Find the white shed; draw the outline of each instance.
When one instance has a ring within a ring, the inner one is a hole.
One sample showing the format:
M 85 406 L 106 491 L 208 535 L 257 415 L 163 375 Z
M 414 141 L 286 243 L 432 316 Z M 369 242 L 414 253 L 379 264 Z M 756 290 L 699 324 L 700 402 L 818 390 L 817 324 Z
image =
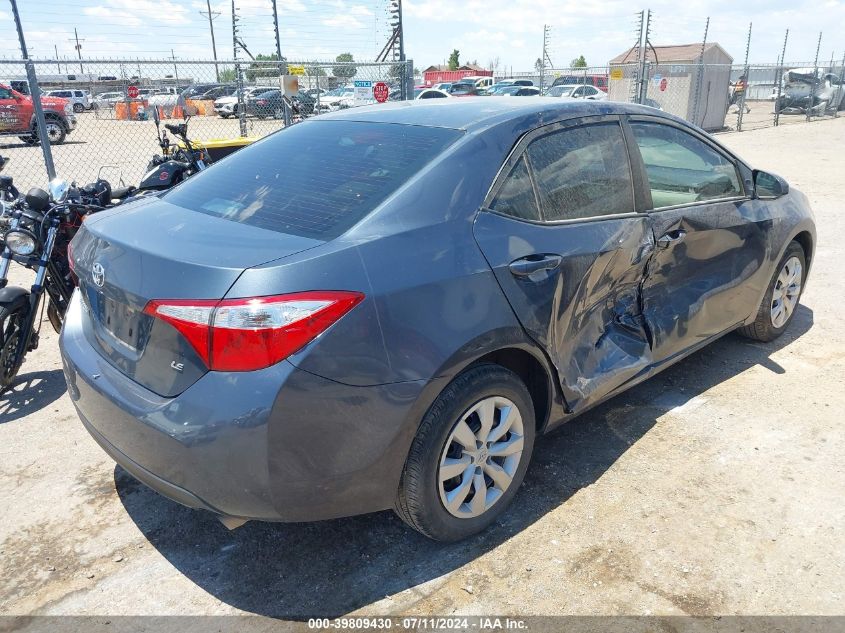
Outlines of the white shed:
M 646 54 L 646 75 L 648 79 L 647 98 L 659 105 L 663 110 L 681 117 L 707 130 L 723 129 L 729 96 L 732 58 L 717 42 L 704 44 L 699 43 L 682 45 L 648 47 Z M 609 99 L 619 101 L 630 101 L 635 92 L 635 86 L 638 50 L 632 49 L 610 60 Z M 698 109 L 695 106 L 700 64 L 703 64 Z

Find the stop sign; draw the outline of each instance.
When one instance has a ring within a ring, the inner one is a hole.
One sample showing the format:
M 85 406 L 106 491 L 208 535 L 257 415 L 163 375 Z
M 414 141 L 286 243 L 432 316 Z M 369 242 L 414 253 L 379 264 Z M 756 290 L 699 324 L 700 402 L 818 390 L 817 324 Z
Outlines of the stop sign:
M 139 90 L 137 86 L 129 86 L 127 89 L 127 93 L 128 97 L 134 99 L 138 97 L 139 95 Z
M 387 101 L 389 96 L 389 87 L 386 83 L 382 82 L 377 82 L 373 87 L 373 95 L 375 99 L 378 103 L 383 103 Z

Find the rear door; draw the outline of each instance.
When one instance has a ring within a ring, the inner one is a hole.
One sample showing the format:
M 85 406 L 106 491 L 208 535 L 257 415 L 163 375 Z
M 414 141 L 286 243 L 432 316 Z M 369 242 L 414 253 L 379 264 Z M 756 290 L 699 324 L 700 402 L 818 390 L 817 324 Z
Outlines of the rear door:
M 508 159 L 475 222 L 474 235 L 521 324 L 553 361 L 570 410 L 578 410 L 597 400 L 645 369 L 652 360 L 639 306 L 640 284 L 654 243 L 648 215 L 640 212 L 644 202 L 635 194 L 623 130 L 617 117 L 589 117 L 537 129 L 522 140 Z
M 766 257 L 772 221 L 746 194 L 739 166 L 734 159 L 706 137 L 663 118 L 632 117 L 630 121 L 636 162 L 641 158 L 646 176 L 656 248 L 643 285 L 643 310 L 647 324 L 653 335 L 654 361 L 660 362 L 736 326 L 756 310 L 762 282 L 761 267 Z

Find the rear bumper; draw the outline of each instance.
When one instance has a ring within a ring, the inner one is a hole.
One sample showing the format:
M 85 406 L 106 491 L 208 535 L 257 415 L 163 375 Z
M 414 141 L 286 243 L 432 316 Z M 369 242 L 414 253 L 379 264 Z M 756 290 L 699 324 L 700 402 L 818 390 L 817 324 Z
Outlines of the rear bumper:
M 364 513 L 392 507 L 405 458 L 425 405 L 419 395 L 433 384 L 411 382 L 369 387 L 351 387 L 299 370 L 286 360 L 262 371 L 243 373 L 209 372 L 177 397 L 164 398 L 140 386 L 113 367 L 90 345 L 82 330 L 82 303 L 75 296 L 67 312 L 60 340 L 64 369 L 72 401 L 88 431 L 112 458 L 147 486 L 184 505 L 232 517 L 276 521 L 309 521 Z

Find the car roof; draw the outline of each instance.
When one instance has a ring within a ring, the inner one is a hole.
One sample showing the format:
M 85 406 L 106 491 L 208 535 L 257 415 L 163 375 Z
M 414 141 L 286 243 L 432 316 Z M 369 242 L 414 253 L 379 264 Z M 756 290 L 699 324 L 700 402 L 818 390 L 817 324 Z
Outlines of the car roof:
M 479 131 L 499 124 L 531 117 L 536 118 L 541 124 L 572 117 L 608 114 L 647 114 L 676 119 L 649 107 L 620 102 L 579 100 L 565 101 L 552 97 L 543 97 L 527 100 L 493 96 L 489 97 L 400 101 L 354 108 L 321 115 L 319 119 L 376 122 L 449 128 L 470 131 Z

